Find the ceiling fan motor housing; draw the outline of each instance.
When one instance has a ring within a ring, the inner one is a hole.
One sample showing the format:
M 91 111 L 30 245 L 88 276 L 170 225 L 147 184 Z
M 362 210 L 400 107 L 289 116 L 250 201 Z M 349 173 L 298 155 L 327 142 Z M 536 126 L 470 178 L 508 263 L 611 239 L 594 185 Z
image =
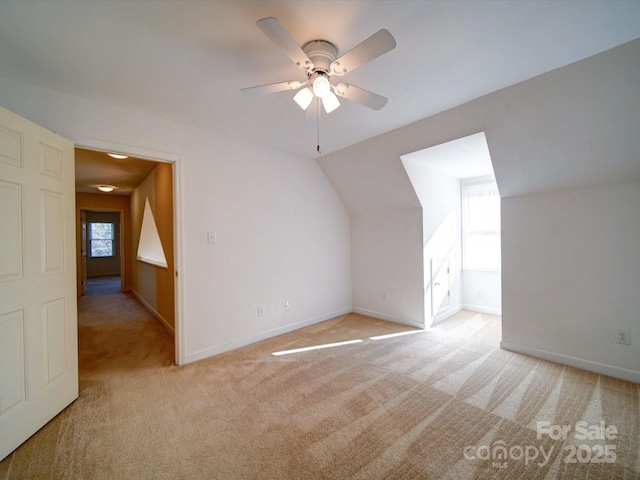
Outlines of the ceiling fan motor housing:
M 328 75 L 331 63 L 337 58 L 337 48 L 332 44 L 323 40 L 315 40 L 310 42 L 309 42 L 303 46 L 303 51 L 313 63 L 314 67 L 313 72 L 321 71 Z

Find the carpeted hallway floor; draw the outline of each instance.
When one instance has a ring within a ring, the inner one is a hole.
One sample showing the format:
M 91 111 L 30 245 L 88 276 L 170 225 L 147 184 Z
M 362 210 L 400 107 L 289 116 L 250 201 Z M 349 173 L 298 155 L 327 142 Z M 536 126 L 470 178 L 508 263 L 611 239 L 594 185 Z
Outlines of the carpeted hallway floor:
M 350 314 L 183 367 L 173 366 L 173 338 L 129 295 L 118 292 L 81 297 L 79 306 L 80 398 L 0 464 L 0 479 L 440 479 L 510 478 L 517 479 L 592 478 L 640 479 L 640 385 L 630 383 L 499 350 L 500 318 L 463 311 L 434 329 L 423 332 L 354 314 Z M 602 422 L 617 429 L 615 439 L 579 439 L 576 426 L 596 431 Z M 571 426 L 566 438 L 557 438 L 555 426 Z M 549 428 L 538 435 L 538 421 Z M 299 351 L 295 349 L 315 346 L 327 348 Z

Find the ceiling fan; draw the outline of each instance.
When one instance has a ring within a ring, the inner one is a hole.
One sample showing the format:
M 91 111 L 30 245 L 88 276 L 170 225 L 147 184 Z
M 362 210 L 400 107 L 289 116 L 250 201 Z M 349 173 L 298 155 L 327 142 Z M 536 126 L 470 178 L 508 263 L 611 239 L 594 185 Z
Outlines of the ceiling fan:
M 336 81 L 334 77 L 341 77 L 362 65 L 394 49 L 396 45 L 394 37 L 385 29 L 380 30 L 338 58 L 337 48 L 331 43 L 325 40 L 313 40 L 300 47 L 290 34 L 276 18 L 268 17 L 257 21 L 257 26 L 277 45 L 282 48 L 284 52 L 306 75 L 307 81 L 293 80 L 241 89 L 244 93 L 253 95 L 268 94 L 291 90 L 299 90 L 294 99 L 303 110 L 307 110 L 313 99 L 321 100 L 327 114 L 339 107 L 340 103 L 337 96 L 359 103 L 375 110 L 380 110 L 387 102 L 387 98 L 343 82 Z

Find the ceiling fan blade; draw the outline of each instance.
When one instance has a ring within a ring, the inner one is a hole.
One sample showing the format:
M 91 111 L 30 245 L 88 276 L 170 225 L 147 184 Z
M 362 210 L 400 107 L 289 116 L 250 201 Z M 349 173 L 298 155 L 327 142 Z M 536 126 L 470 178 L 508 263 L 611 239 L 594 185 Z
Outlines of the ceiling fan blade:
M 242 92 L 248 95 L 260 95 L 269 94 L 292 90 L 296 90 L 309 82 L 291 81 L 286 81 L 277 83 L 245 88 L 241 89 Z
M 257 26 L 277 45 L 284 50 L 286 54 L 298 67 L 307 72 L 313 69 L 314 65 L 295 40 L 277 19 L 273 17 L 267 17 L 257 21 Z
M 349 84 L 343 83 L 339 83 L 333 87 L 336 95 L 361 104 L 375 110 L 379 110 L 384 107 L 388 100 L 387 98 Z
M 336 75 L 343 75 L 376 58 L 394 49 L 396 45 L 394 37 L 386 29 L 382 29 L 367 39 L 356 46 L 333 62 L 330 67 L 332 73 Z

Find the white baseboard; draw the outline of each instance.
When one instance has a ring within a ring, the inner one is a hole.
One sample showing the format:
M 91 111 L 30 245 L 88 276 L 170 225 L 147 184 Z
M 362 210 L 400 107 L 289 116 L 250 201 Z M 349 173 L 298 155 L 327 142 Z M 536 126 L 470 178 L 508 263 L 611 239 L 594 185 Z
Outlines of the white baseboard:
M 591 361 L 571 356 L 560 354 L 509 342 L 503 341 L 500 344 L 500 348 L 517 353 L 525 354 L 534 357 L 596 373 L 636 383 L 640 383 L 640 371 L 632 370 Z
M 494 308 L 483 306 L 468 304 L 463 304 L 462 308 L 466 310 L 494 315 L 501 316 L 502 314 L 501 308 Z
M 409 320 L 379 312 L 366 309 L 358 307 L 354 307 L 352 312 L 356 313 L 391 322 L 403 325 L 424 329 L 425 327 L 423 323 Z
M 141 297 L 141 295 L 132 288 L 127 289 L 130 290 L 141 304 L 173 335 L 175 335 L 174 327 L 170 325 L 163 316 L 158 313 L 152 306 Z
M 299 329 L 308 326 L 353 312 L 352 308 L 345 308 L 318 316 L 263 332 L 231 342 L 206 348 L 195 352 L 186 354 L 184 363 L 187 364 L 245 346 Z

